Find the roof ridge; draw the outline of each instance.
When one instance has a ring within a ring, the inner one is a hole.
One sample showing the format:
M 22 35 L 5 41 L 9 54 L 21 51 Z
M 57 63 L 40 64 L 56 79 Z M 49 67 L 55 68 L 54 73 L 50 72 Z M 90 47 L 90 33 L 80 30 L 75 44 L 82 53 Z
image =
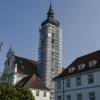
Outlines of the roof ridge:
M 18 58 L 19 58 L 30 61 L 38 62 L 38 61 L 27 58 L 22 57 L 18 56 L 14 56 Z

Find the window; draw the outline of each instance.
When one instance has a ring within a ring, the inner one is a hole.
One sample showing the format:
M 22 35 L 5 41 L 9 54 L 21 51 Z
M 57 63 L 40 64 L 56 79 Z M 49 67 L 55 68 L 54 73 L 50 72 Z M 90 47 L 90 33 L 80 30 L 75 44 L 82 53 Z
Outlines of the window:
M 60 89 L 61 89 L 61 80 L 58 80 L 57 84 L 57 88 Z
M 80 70 L 84 69 L 85 65 L 86 64 L 81 64 L 79 65 L 78 66 L 78 70 Z
M 92 60 L 90 61 L 89 62 L 89 67 L 94 67 L 96 65 L 97 61 L 96 60 Z
M 51 95 L 54 95 L 54 92 L 51 92 Z
M 51 61 L 54 61 L 54 58 L 51 58 Z
M 82 94 L 77 94 L 77 100 L 82 100 Z
M 71 67 L 68 69 L 70 74 L 72 72 L 75 70 L 75 67 Z
M 52 57 L 54 55 L 54 51 L 52 51 Z
M 52 43 L 54 43 L 54 39 L 52 39 Z
M 56 46 L 52 45 L 52 49 L 54 49 L 54 47 Z
M 71 100 L 71 95 L 67 95 L 67 100 Z
M 59 96 L 58 95 L 57 100 L 61 100 L 61 96 Z
M 70 87 L 70 78 L 68 79 L 66 79 L 66 87 Z
M 79 86 L 81 85 L 81 77 L 80 76 L 76 78 L 76 85 Z
M 88 76 L 88 84 L 90 84 L 94 83 L 94 80 L 93 73 L 89 73 Z
M 52 37 L 56 36 L 55 35 L 55 33 L 52 33 Z
M 89 100 L 96 100 L 95 97 L 95 93 L 94 92 L 90 92 L 89 95 Z
M 39 96 L 39 91 L 36 91 L 36 96 Z
M 46 97 L 46 91 L 44 91 L 43 96 Z

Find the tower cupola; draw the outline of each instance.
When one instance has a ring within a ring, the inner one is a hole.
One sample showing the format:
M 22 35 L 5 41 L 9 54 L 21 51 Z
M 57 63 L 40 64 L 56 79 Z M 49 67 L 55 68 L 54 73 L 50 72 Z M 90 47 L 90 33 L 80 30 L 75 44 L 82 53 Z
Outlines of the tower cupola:
M 42 22 L 41 26 L 43 27 L 45 25 L 49 23 L 58 27 L 59 25 L 59 20 L 58 22 L 55 18 L 54 20 L 54 14 L 51 3 L 50 2 L 50 6 L 47 14 L 47 19 L 46 20 Z

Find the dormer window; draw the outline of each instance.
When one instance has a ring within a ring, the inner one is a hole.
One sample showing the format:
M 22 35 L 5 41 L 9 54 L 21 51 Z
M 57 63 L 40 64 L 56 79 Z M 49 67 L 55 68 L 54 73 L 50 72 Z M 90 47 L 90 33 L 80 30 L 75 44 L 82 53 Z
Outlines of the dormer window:
M 68 69 L 69 73 L 73 72 L 75 69 L 75 67 L 71 66 L 73 67 L 71 67 Z
M 78 70 L 83 70 L 85 68 L 85 64 L 79 64 L 78 66 Z
M 97 63 L 97 61 L 96 60 L 92 60 L 90 61 L 89 62 L 89 67 L 94 67 Z

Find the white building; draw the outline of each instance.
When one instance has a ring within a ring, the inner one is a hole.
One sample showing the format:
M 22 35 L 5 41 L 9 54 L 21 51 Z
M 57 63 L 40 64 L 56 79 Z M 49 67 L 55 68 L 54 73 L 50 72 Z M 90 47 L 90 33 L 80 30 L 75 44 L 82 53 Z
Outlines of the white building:
M 51 89 L 51 94 L 54 94 L 54 82 L 51 80 L 60 73 L 62 72 L 62 34 L 59 22 L 55 19 L 54 18 L 54 14 L 51 6 L 51 4 L 47 14 L 47 18 L 46 20 L 42 22 L 41 27 L 39 31 L 40 31 L 39 49 L 39 54 L 38 61 L 39 59 L 38 63 L 39 61 L 38 68 L 38 72 L 41 79 L 46 85 L 48 87 Z M 51 99 L 55 100 L 54 99 L 54 95 L 51 95 Z
M 94 52 L 78 58 L 70 65 L 60 74 L 56 77 L 54 79 L 56 83 L 55 86 L 56 86 L 55 93 L 56 93 L 55 96 L 55 100 L 100 100 L 100 77 L 99 79 L 100 73 L 100 50 L 95 52 Z
M 35 100 L 50 100 L 50 91 L 40 79 L 41 78 L 37 77 L 34 73 L 34 75 L 25 77 L 16 84 L 16 85 L 28 88 L 30 88 L 30 90 L 31 90 L 33 95 L 35 98 Z

